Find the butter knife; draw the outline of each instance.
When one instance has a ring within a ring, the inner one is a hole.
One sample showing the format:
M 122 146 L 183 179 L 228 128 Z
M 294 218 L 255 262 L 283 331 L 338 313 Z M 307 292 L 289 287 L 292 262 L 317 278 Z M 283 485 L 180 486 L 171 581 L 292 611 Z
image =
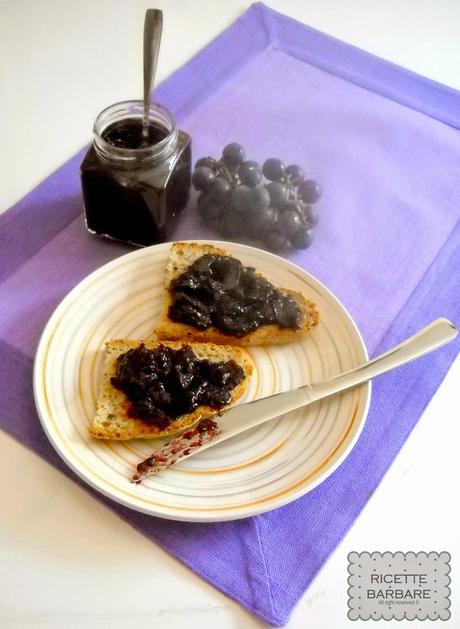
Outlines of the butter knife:
M 457 329 L 448 319 L 441 318 L 434 321 L 416 334 L 383 354 L 348 371 L 321 382 L 300 387 L 296 389 L 238 405 L 211 419 L 204 419 L 194 428 L 173 439 L 138 465 L 136 474 L 132 477 L 132 482 L 139 483 L 145 478 L 156 474 L 180 461 L 239 434 L 244 431 L 255 427 L 281 415 L 366 382 L 377 376 L 396 368 L 437 348 L 454 339 L 457 334 Z

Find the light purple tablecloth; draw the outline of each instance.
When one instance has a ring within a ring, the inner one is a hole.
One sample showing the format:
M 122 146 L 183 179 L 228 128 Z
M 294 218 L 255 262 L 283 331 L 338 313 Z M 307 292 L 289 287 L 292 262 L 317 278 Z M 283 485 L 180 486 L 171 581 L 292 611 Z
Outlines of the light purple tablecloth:
M 251 7 L 243 16 L 157 90 L 158 99 L 174 112 L 180 126 L 192 133 L 194 158 L 207 154 L 216 155 L 229 140 L 242 142 L 253 160 L 273 156 L 303 165 L 308 174 L 322 183 L 325 193 L 318 207 L 321 217 L 313 247 L 288 257 L 326 283 L 348 307 L 362 331 L 371 354 L 388 348 L 437 316 L 446 316 L 460 323 L 460 94 L 321 34 L 259 4 Z M 369 417 L 359 442 L 343 465 L 326 481 L 308 495 L 281 509 L 244 521 L 205 525 L 164 522 L 126 509 L 93 494 L 131 524 L 258 616 L 277 626 L 285 624 L 294 605 L 354 521 L 404 443 L 460 348 L 457 342 L 375 382 Z M 0 425 L 77 481 L 47 443 L 34 409 L 31 380 L 34 353 L 43 326 L 60 299 L 88 273 L 131 248 L 93 238 L 84 229 L 78 169 L 83 150 L 0 218 L 0 391 L 3 410 Z M 178 238 L 213 238 L 196 217 L 193 202 L 174 235 Z

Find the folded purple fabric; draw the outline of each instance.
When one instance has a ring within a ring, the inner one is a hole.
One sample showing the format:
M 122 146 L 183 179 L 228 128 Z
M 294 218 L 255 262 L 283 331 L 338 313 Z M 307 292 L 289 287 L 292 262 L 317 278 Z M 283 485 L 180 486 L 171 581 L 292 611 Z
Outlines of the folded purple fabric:
M 260 5 L 254 5 L 235 23 L 158 89 L 157 98 L 174 112 L 180 126 L 192 134 L 195 158 L 208 154 L 216 155 L 229 140 L 243 143 L 252 159 L 262 160 L 270 155 L 301 164 L 310 176 L 322 182 L 325 192 L 319 206 L 321 216 L 312 248 L 289 257 L 326 283 L 350 309 L 365 337 L 370 353 L 383 351 L 439 315 L 460 323 L 460 94 L 319 33 Z M 276 511 L 247 520 L 209 525 L 167 522 L 125 509 L 88 490 L 133 526 L 172 553 L 213 584 L 272 625 L 285 625 L 294 605 L 354 521 L 404 443 L 460 348 L 459 341 L 375 382 L 369 418 L 353 453 L 329 479 L 304 497 Z M 59 300 L 89 272 L 131 248 L 92 238 L 84 228 L 78 170 L 82 151 L 0 218 L 0 301 L 5 305 L 0 312 L 0 393 L 4 411 L 0 426 L 77 481 L 51 448 L 39 425 L 32 398 L 32 361 L 41 330 Z M 177 238 L 213 238 L 196 217 L 192 202 L 175 234 Z

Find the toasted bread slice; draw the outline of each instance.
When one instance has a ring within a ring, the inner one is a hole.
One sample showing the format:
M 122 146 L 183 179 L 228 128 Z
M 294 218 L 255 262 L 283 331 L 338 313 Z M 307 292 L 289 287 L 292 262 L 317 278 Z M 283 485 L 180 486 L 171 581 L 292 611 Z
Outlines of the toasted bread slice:
M 244 369 L 245 375 L 244 379 L 233 389 L 231 402 L 221 409 L 217 410 L 208 406 L 199 406 L 192 413 L 178 417 L 165 429 L 160 429 L 151 423 L 140 419 L 129 417 L 127 413 L 128 404 L 126 395 L 112 385 L 111 378 L 116 374 L 116 362 L 118 357 L 129 350 L 138 347 L 141 341 L 131 340 L 113 340 L 106 343 L 105 350 L 105 358 L 103 378 L 100 387 L 95 418 L 89 429 L 90 434 L 98 439 L 115 440 L 127 440 L 137 438 L 152 438 L 171 437 L 194 425 L 202 419 L 214 416 L 235 403 L 246 392 L 253 369 L 253 364 L 248 354 L 240 348 L 219 345 L 194 343 L 143 341 L 147 348 L 152 349 L 161 345 L 176 349 L 180 349 L 186 344 L 190 346 L 199 359 L 207 359 L 214 362 L 228 361 L 232 359 Z
M 283 328 L 277 325 L 264 325 L 242 337 L 238 337 L 226 334 L 214 327 L 201 330 L 190 325 L 176 322 L 169 318 L 168 313 L 173 300 L 169 289 L 172 281 L 181 274 L 200 257 L 206 254 L 231 255 L 222 249 L 205 244 L 182 242 L 177 242 L 172 244 L 165 275 L 164 301 L 159 325 L 155 330 L 156 338 L 175 340 L 180 339 L 189 341 L 208 342 L 220 344 L 229 344 L 241 346 L 270 345 L 287 343 L 297 340 L 319 323 L 319 313 L 316 305 L 300 292 L 284 288 L 280 289 L 296 301 L 301 309 L 301 324 L 299 329 Z

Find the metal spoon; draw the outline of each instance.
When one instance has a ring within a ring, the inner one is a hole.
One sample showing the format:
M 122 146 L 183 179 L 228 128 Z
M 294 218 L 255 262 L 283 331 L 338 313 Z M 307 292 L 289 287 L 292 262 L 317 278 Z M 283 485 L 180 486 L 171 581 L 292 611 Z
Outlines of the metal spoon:
M 151 98 L 152 87 L 154 83 L 163 24 L 163 15 L 161 10 L 155 9 L 148 9 L 145 14 L 144 29 L 143 52 L 144 89 L 143 108 L 143 123 L 142 136 L 144 140 L 148 140 L 149 118 L 149 113 Z
M 339 374 L 327 380 L 236 406 L 210 421 L 205 419 L 195 428 L 174 439 L 137 466 L 137 474 L 132 478 L 133 482 L 138 483 L 148 476 L 154 475 L 179 461 L 238 434 L 288 412 L 361 384 L 434 350 L 455 338 L 457 334 L 457 328 L 447 319 L 441 318 L 434 321 L 414 335 L 383 354 L 368 361 L 347 372 Z

